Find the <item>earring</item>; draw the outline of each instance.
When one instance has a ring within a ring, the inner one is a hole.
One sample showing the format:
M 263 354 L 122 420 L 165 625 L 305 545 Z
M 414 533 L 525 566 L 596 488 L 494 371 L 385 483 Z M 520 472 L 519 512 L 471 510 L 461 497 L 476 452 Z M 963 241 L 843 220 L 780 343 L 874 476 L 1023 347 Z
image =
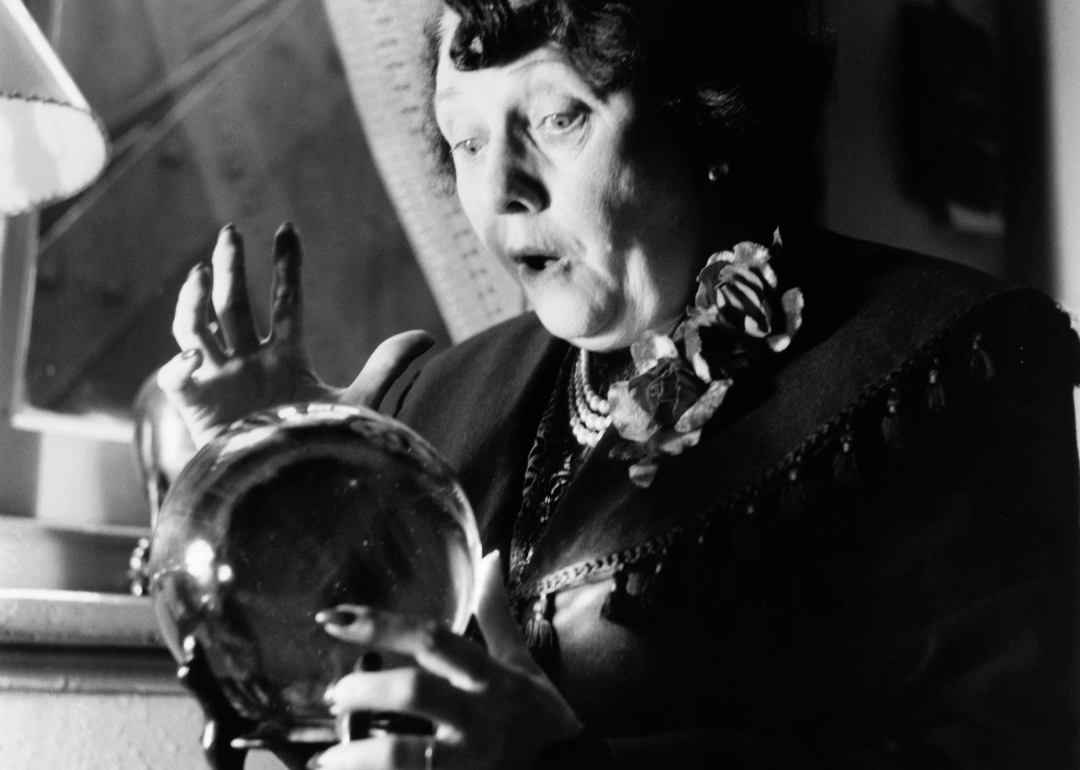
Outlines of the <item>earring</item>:
M 715 183 L 730 172 L 730 168 L 728 162 L 724 162 L 711 165 L 707 173 L 708 179 L 710 182 Z

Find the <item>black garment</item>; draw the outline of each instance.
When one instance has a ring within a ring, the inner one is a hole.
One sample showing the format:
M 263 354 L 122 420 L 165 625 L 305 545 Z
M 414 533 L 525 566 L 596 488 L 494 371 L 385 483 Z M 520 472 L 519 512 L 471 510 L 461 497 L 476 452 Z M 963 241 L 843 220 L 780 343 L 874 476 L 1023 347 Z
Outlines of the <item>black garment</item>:
M 576 474 L 537 545 L 522 599 L 553 587 L 559 655 L 549 674 L 597 738 L 553 748 L 549 767 L 613 765 L 622 768 L 714 767 L 753 768 L 1053 768 L 1076 767 L 1077 461 L 1072 400 L 1078 353 L 1066 316 L 1037 291 L 1006 288 L 982 274 L 948 263 L 815 231 L 784 233 L 783 270 L 806 295 L 805 325 L 763 389 L 744 400 L 738 412 L 707 427 L 700 445 L 662 463 L 654 484 L 644 491 L 628 482 L 627 464 L 608 457 L 618 437 L 610 429 Z M 529 314 L 483 333 L 431 361 L 406 394 L 398 415 L 434 443 L 453 465 L 477 513 L 485 547 L 508 551 L 530 446 L 567 349 Z M 630 574 L 619 595 L 641 612 L 601 613 L 618 563 Z

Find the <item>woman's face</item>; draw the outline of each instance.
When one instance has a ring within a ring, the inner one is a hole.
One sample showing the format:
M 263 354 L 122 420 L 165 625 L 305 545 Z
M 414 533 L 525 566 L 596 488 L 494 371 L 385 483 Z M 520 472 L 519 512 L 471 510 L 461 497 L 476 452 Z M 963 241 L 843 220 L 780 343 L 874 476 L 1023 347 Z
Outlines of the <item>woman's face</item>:
M 440 130 L 452 149 L 458 194 L 467 217 L 486 247 L 516 274 L 543 324 L 552 334 L 589 350 L 612 350 L 628 346 L 645 330 L 670 333 L 691 297 L 694 278 L 707 257 L 704 230 L 704 184 L 657 115 L 645 114 L 629 91 L 598 97 L 556 48 L 542 47 L 506 65 L 471 71 L 457 71 L 447 53 L 459 18 L 448 11 L 443 20 L 442 48 L 436 76 L 435 113 Z

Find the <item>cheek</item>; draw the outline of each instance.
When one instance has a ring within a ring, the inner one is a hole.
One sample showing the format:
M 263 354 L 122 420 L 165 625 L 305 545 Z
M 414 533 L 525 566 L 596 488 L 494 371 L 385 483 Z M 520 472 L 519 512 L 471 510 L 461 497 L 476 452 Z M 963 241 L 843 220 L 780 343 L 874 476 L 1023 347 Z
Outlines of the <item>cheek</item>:
M 627 311 L 635 315 L 636 321 L 648 325 L 658 320 L 669 321 L 671 316 L 680 314 L 692 297 L 693 281 L 705 257 L 701 200 L 685 158 L 670 147 L 665 153 L 662 143 L 653 143 L 658 151 L 652 154 L 628 146 L 620 156 L 614 158 L 608 170 L 600 217 L 606 222 L 612 248 L 609 267 L 619 279 Z
M 497 222 L 494 217 L 488 216 L 474 186 L 463 180 L 459 180 L 456 185 L 458 202 L 468 222 L 485 247 L 494 254 L 494 247 L 497 242 Z
M 647 262 L 661 261 L 671 268 L 681 269 L 686 262 L 696 260 L 703 247 L 703 204 L 701 188 L 696 184 L 688 159 L 676 148 L 661 141 L 648 142 L 653 151 L 637 148 L 635 156 L 638 162 L 628 162 L 626 171 L 618 177 L 611 214 L 628 245 L 639 250 Z
M 579 235 L 589 241 L 597 265 L 614 278 L 623 275 L 626 260 L 640 238 L 639 230 L 647 208 L 643 203 L 647 196 L 638 171 L 628 164 L 619 155 L 611 154 L 587 164 L 581 164 L 570 187 L 574 191 L 567 208 L 577 225 Z
M 683 197 L 682 181 L 683 159 L 652 131 L 640 129 L 629 131 L 610 147 L 610 151 L 598 164 L 598 198 L 602 206 L 602 215 L 612 231 L 618 247 L 654 245 L 669 236 L 679 223 L 672 206 Z

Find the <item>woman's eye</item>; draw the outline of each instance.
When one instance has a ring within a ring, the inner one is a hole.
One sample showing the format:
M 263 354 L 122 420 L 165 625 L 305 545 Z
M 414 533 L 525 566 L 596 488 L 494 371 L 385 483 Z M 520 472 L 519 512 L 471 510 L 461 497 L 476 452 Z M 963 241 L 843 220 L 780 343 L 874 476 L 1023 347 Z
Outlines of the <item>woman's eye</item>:
M 452 149 L 454 153 L 463 153 L 467 155 L 474 155 L 482 148 L 482 143 L 480 139 L 475 137 L 470 138 L 460 141 L 453 145 Z
M 578 111 L 573 112 L 560 112 L 545 116 L 540 122 L 542 128 L 553 133 L 563 133 L 576 127 L 584 119 L 584 112 Z

